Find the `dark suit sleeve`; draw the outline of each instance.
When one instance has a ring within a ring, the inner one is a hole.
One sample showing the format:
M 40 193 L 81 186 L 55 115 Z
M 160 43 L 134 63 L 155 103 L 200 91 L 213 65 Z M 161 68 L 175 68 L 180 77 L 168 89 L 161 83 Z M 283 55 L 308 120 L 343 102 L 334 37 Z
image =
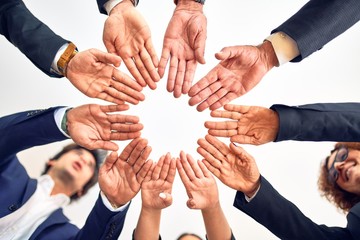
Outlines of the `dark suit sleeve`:
M 104 7 L 104 4 L 109 0 L 97 0 L 98 8 L 100 12 L 101 13 L 107 15 L 107 13 Z
M 5 159 L 23 150 L 33 147 L 67 139 L 57 127 L 54 117 L 54 111 L 58 108 L 50 108 L 43 110 L 35 110 L 18 113 L 0 118 L 0 159 Z
M 321 48 L 330 41 L 344 32 L 360 20 L 360 0 L 311 0 L 302 7 L 299 11 L 278 27 L 272 31 L 272 33 L 280 31 L 285 33 L 295 40 L 300 51 L 300 55 L 292 60 L 292 62 L 296 62 L 300 61 Z
M 254 198 L 249 202 L 246 201 L 243 192 L 237 192 L 234 203 L 234 206 L 251 217 L 281 239 L 302 240 L 315 240 L 346 239 L 348 240 L 360 238 L 353 238 L 348 228 L 334 227 L 328 227 L 324 225 L 318 225 L 305 216 L 295 205 L 280 195 L 270 184 L 264 177 L 261 177 L 261 185 L 260 189 Z M 359 222 L 356 223 L 358 227 Z
M 4 35 L 7 39 L 9 41 L 21 51 L 34 65 L 46 74 L 52 77 L 63 77 L 50 71 L 52 62 L 61 46 L 68 42 L 68 41 L 54 33 L 51 29 L 32 14 L 21 0 L 0 0 L 0 34 Z
M 353 142 L 360 142 L 360 103 L 323 103 L 321 104 L 311 104 L 292 107 L 284 105 L 275 105 L 271 106 L 271 109 L 277 112 L 279 117 L 279 131 L 275 141 L 291 140 L 304 141 L 336 141 L 340 142 L 344 141 Z

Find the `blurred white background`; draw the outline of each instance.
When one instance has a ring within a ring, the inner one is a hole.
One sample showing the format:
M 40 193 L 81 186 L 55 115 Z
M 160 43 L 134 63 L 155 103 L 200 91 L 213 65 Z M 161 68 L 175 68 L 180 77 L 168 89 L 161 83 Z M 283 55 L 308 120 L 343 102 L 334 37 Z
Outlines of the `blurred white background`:
M 274 69 L 250 93 L 233 101 L 232 103 L 246 105 L 257 105 L 268 107 L 277 103 L 292 105 L 323 102 L 360 102 L 359 88 L 360 64 L 358 60 L 360 33 L 358 24 L 300 63 L 289 63 Z M 324 199 L 320 198 L 317 188 L 317 179 L 320 162 L 331 150 L 334 143 L 295 142 L 289 141 L 258 146 L 244 146 L 247 151 L 255 157 L 261 172 L 280 193 L 299 207 L 314 222 L 331 226 L 346 226 L 346 218 Z M 282 0 L 238 1 L 223 0 L 219 1 L 207 1 L 204 7 L 204 12 L 208 19 L 208 35 L 206 49 L 206 64 L 198 66 L 194 82 L 200 79 L 218 63 L 213 55 L 224 47 L 236 45 L 258 45 L 269 35 L 271 30 L 278 26 L 307 2 L 303 0 L 291 1 Z M 207 132 L 202 123 L 211 119 L 208 110 L 200 113 L 193 107 L 188 106 L 188 95 L 176 99 L 165 90 L 167 75 L 165 75 L 154 92 L 145 88 L 146 101 L 130 108 L 127 114 L 138 115 L 145 126 L 141 137 L 147 138 L 153 149 L 151 156 L 152 160 L 158 160 L 160 156 L 168 152 L 176 157 L 182 149 L 197 158 L 201 157 L 196 151 L 198 138 L 204 137 Z M 58 79 L 50 78 L 35 67 L 18 49 L 1 36 L 0 41 L 0 67 L 3 79 L 0 83 L 0 116 L 31 109 L 47 108 L 52 106 L 67 105 L 76 106 L 88 103 L 108 104 L 102 101 L 88 98 L 75 89 L 66 78 Z M 102 41 L 103 24 L 107 16 L 99 14 L 95 0 L 62 1 L 24 0 L 31 11 L 58 34 L 76 44 L 80 51 L 91 48 L 96 48 L 106 51 Z M 205 232 L 200 211 L 187 209 L 186 205 L 187 195 L 178 175 L 175 180 L 173 191 L 174 203 L 162 212 L 161 234 L 164 240 L 174 239 L 183 232 L 192 232 L 204 236 Z M 232 206 L 235 192 L 218 182 L 222 206 L 237 239 L 278 239 L 272 233 Z M 175 6 L 172 0 L 141 0 L 138 9 L 143 15 L 151 28 L 153 43 L 159 56 L 161 55 L 163 36 Z M 21 153 L 20 157 L 32 176 L 36 177 L 40 174 L 44 163 L 68 142 L 61 142 L 28 150 Z M 86 197 L 65 209 L 67 216 L 81 228 L 97 197 L 99 189 L 95 186 Z M 139 193 L 131 204 L 123 231 L 119 239 L 128 240 L 136 224 L 141 204 Z M 121 149 L 129 142 L 118 142 Z M 121 65 L 120 70 L 127 72 L 125 65 Z

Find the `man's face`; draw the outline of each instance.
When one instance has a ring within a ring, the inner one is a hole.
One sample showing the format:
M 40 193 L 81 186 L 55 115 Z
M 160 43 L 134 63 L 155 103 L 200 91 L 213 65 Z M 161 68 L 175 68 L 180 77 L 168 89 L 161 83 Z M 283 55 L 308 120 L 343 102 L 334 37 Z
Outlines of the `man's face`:
M 90 180 L 94 173 L 95 169 L 95 159 L 93 155 L 88 151 L 84 149 L 75 149 L 63 154 L 59 159 L 48 161 L 51 167 L 48 173 L 55 181 L 58 180 L 60 181 L 69 188 L 71 188 L 71 195 L 82 190 L 86 183 Z
M 327 165 L 328 171 L 333 164 L 335 170 L 338 172 L 338 177 L 336 181 L 339 187 L 349 192 L 360 195 L 360 150 L 349 149 L 347 158 L 341 162 L 334 162 L 338 150 L 333 152 L 329 158 Z

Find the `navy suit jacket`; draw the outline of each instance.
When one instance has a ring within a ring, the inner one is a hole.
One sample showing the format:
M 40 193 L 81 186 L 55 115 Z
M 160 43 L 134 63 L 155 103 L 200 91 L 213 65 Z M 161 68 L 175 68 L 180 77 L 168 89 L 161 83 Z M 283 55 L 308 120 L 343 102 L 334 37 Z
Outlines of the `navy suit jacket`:
M 360 202 L 353 207 L 352 207 L 347 215 L 347 225 L 345 228 L 339 227 L 329 227 L 325 225 L 319 225 L 315 223 L 308 218 L 292 203 L 279 194 L 264 177 L 261 177 L 261 186 L 255 197 L 249 202 L 247 202 L 243 193 L 241 192 L 237 192 L 234 203 L 234 206 L 251 217 L 259 223 L 264 226 L 274 234 L 281 239 L 298 240 L 329 240 L 334 239 L 343 240 L 360 239 Z
M 51 77 L 63 77 L 50 71 L 52 62 L 61 46 L 68 42 L 69 42 L 53 32 L 50 28 L 34 16 L 27 8 L 22 0 L 0 0 L 0 34 L 4 35 L 7 39 L 32 61 L 35 66 Z
M 360 103 L 323 103 L 321 104 L 310 104 L 292 107 L 278 104 L 271 106 L 271 109 L 277 112 L 279 117 L 279 130 L 275 141 L 291 140 L 302 141 L 317 141 L 360 142 Z
M 42 145 L 57 141 L 65 140 L 66 138 L 59 130 L 54 119 L 54 112 L 56 108 L 51 108 L 44 110 L 39 110 L 19 113 L 0 118 L 0 196 L 0 218 L 12 213 L 25 204 L 35 191 L 37 186 L 37 181 L 30 178 L 22 164 L 19 161 L 16 154 L 21 151 L 35 146 Z M 73 239 L 81 239 L 85 240 L 94 239 L 117 239 L 122 230 L 128 208 L 121 212 L 112 212 L 106 208 L 99 196 L 83 228 L 79 230 L 76 226 L 70 223 L 63 213 L 61 208 L 53 212 L 36 230 L 32 235 L 30 239 L 58 240 Z
M 344 32 L 357 22 L 360 20 L 360 0 L 311 0 L 302 7 L 299 11 L 278 27 L 272 31 L 272 33 L 280 31 L 285 33 L 295 40 L 300 51 L 300 55 L 292 60 L 292 62 L 296 62 L 300 61 L 321 48 L 330 41 Z

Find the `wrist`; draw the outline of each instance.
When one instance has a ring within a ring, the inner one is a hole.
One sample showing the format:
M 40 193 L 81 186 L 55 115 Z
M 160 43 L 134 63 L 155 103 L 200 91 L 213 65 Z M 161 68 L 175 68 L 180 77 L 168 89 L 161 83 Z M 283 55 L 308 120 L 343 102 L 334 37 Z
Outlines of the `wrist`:
M 250 187 L 250 190 L 243 193 L 249 198 L 252 198 L 258 191 L 260 187 L 260 178 L 259 178 L 252 187 L 251 189 Z
M 112 8 L 109 14 L 109 16 L 112 14 L 123 14 L 121 13 L 125 12 L 131 8 L 135 8 L 135 6 L 132 1 L 133 0 L 123 0 Z
M 193 0 L 179 0 L 175 3 L 176 5 L 176 10 L 198 10 L 202 11 L 203 9 L 203 4 L 200 3 Z
M 275 52 L 271 42 L 266 40 L 263 43 L 258 46 L 258 47 L 262 54 L 261 54 L 263 58 L 266 63 L 268 70 L 276 66 L 279 66 L 279 63 Z

